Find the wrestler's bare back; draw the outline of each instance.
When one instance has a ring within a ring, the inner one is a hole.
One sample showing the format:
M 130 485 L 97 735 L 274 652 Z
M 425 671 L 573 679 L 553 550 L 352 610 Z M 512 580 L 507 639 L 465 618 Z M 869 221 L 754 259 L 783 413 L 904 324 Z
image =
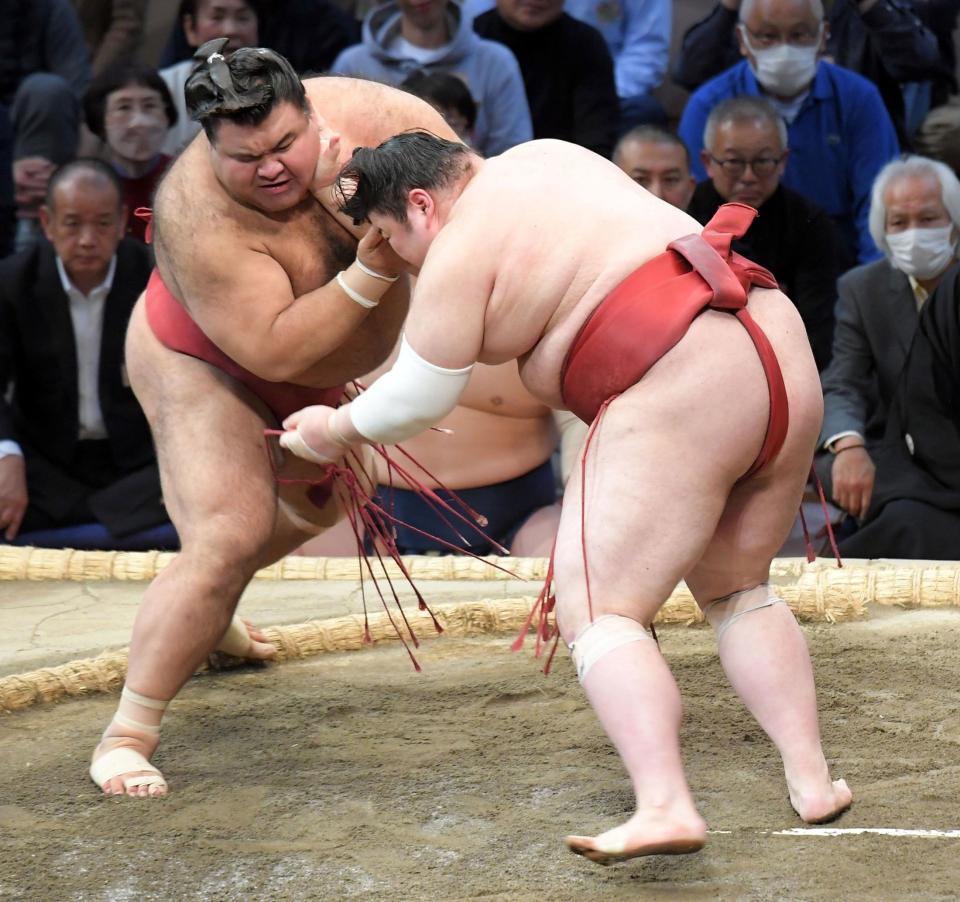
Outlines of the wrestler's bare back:
M 464 322 L 460 304 L 485 303 L 479 361 L 496 364 L 518 357 L 524 383 L 532 393 L 551 406 L 562 407 L 558 378 L 568 349 L 587 317 L 610 291 L 637 267 L 665 250 L 671 240 L 703 229 L 692 217 L 647 192 L 616 167 L 591 152 L 565 142 L 542 140 L 525 143 L 483 163 L 457 200 L 444 227 L 430 248 L 418 284 L 407 334 L 418 317 L 421 293 L 434 321 L 429 336 L 416 347 L 429 359 L 455 366 L 465 361 L 437 359 L 438 337 Z M 750 311 L 770 335 L 786 375 L 792 355 L 806 356 L 809 347 L 794 305 L 777 290 L 754 289 L 750 296 Z M 705 324 L 714 319 L 730 327 L 728 315 L 709 311 L 699 318 Z M 449 323 L 432 315 L 442 307 L 441 294 L 449 310 Z
M 310 334 L 302 335 L 302 345 L 291 354 L 270 332 L 270 314 L 324 284 L 353 261 L 360 231 L 343 218 L 332 215 L 310 194 L 294 208 L 272 217 L 234 200 L 217 180 L 210 162 L 210 146 L 202 132 L 175 162 L 158 189 L 154 207 L 154 242 L 158 269 L 166 284 L 204 331 L 220 348 L 248 369 L 265 378 L 324 387 L 339 384 L 373 369 L 390 353 L 407 310 L 408 291 L 405 279 L 399 282 L 353 334 L 322 359 L 310 359 Z M 305 81 L 308 98 L 331 132 L 340 134 L 340 160 L 347 159 L 356 145 L 377 143 L 408 127 L 428 127 L 452 137 L 443 120 L 427 105 L 413 97 L 381 85 L 354 79 L 323 77 Z M 281 274 L 281 292 L 270 290 L 277 284 L 259 276 L 270 261 L 280 265 L 270 277 Z M 290 371 L 277 370 L 297 358 L 311 361 Z

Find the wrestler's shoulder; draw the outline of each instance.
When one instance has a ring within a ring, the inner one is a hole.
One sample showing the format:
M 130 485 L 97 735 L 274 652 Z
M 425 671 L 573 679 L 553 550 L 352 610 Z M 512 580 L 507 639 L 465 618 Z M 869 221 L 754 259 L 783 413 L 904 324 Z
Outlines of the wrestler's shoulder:
M 374 145 L 407 128 L 424 128 L 455 141 L 455 135 L 437 111 L 423 100 L 389 85 L 365 79 L 345 76 L 325 75 L 308 79 L 304 82 L 309 96 L 319 114 L 352 143 L 358 145 Z

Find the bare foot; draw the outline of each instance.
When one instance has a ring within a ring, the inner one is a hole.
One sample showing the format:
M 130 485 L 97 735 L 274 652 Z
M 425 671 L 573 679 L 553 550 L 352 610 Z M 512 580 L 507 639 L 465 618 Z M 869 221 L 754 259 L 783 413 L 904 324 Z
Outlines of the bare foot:
M 573 853 L 581 855 L 596 863 L 604 865 L 640 856 L 685 854 L 697 851 L 705 845 L 707 828 L 705 822 L 697 815 L 680 817 L 671 813 L 646 810 L 637 813 L 625 823 L 595 837 L 581 836 L 567 836 L 564 840 Z
M 789 793 L 791 805 L 804 822 L 810 824 L 821 824 L 834 820 L 852 805 L 852 793 L 843 778 L 831 782 L 819 791 L 810 791 L 802 792 L 791 787 Z
M 101 787 L 104 795 L 126 795 L 137 798 L 160 797 L 167 794 L 168 788 L 159 771 L 154 768 L 146 770 L 133 769 L 116 774 L 100 783 L 96 770 L 97 763 L 107 756 L 119 750 L 140 756 L 148 763 L 159 742 L 159 737 L 140 738 L 128 736 L 111 736 L 105 735 L 93 753 L 91 776 Z
M 269 642 L 265 634 L 256 627 L 253 623 L 242 617 L 243 622 L 247 628 L 250 639 L 250 647 L 243 657 L 253 660 L 271 660 L 275 658 L 277 653 L 277 649 L 273 644 Z

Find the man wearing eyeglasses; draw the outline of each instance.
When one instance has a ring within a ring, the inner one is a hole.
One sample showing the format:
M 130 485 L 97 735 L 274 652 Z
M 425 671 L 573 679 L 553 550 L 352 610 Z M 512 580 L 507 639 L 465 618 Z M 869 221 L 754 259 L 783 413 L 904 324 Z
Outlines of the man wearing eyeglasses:
M 876 87 L 864 77 L 822 59 L 827 37 L 821 0 L 744 0 L 737 32 L 743 60 L 706 83 L 691 95 L 678 129 L 691 154 L 696 179 L 701 180 L 707 176 L 700 159 L 704 129 L 710 111 L 725 99 L 743 95 L 766 98 L 786 122 L 791 152 L 784 169 L 782 183 L 824 209 L 838 225 L 845 251 L 862 263 L 879 257 L 867 223 L 871 185 L 882 166 L 900 152 L 893 125 Z
M 780 183 L 788 157 L 786 125 L 770 104 L 761 98 L 739 97 L 724 101 L 712 110 L 706 124 L 701 158 L 709 178 L 696 187 L 687 211 L 705 225 L 724 202 L 740 202 L 756 208 L 760 214 L 743 238 L 733 243 L 736 250 L 770 270 L 801 313 L 819 371 L 829 363 L 834 322 L 833 309 L 836 296 L 836 279 L 844 272 L 837 251 L 838 240 L 831 220 L 824 211 Z

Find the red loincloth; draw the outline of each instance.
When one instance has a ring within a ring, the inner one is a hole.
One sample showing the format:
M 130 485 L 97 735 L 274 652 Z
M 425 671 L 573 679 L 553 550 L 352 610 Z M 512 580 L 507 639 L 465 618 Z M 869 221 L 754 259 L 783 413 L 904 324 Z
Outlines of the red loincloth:
M 296 411 L 311 405 L 337 406 L 344 394 L 344 386 L 325 388 L 310 387 L 286 382 L 273 382 L 260 378 L 240 365 L 221 350 L 207 337 L 176 298 L 169 291 L 155 268 L 147 285 L 145 298 L 147 319 L 157 339 L 168 348 L 208 362 L 238 380 L 267 405 L 279 421 Z
M 788 423 L 788 402 L 780 368 L 769 340 L 746 310 L 747 294 L 751 286 L 778 288 L 772 273 L 730 250 L 731 241 L 744 235 L 757 214 L 753 208 L 740 204 L 723 204 L 700 235 L 692 234 L 669 243 L 667 250 L 638 268 L 605 298 L 584 325 L 566 356 L 561 374 L 561 393 L 570 410 L 587 423 L 591 423 L 604 403 L 637 383 L 660 358 L 682 339 L 695 317 L 707 309 L 727 311 L 736 316 L 752 338 L 767 378 L 770 402 L 770 412 L 766 436 L 758 457 L 743 478 L 753 475 L 775 457 L 785 440 Z

